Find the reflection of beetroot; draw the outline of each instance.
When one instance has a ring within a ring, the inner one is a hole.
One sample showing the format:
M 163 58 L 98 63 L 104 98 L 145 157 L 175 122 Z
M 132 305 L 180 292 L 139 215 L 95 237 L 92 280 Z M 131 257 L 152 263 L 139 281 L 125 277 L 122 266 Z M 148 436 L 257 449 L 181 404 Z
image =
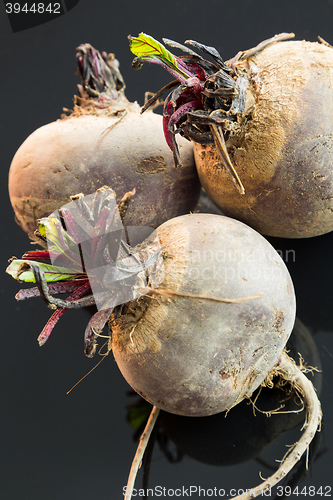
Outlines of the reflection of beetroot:
M 141 115 L 138 103 L 129 103 L 124 94 L 125 85 L 118 68 L 118 62 L 113 55 L 100 54 L 89 45 L 80 45 L 77 56 L 78 66 L 82 79 L 74 111 L 68 116 L 40 128 L 27 138 L 14 156 L 9 173 L 9 194 L 18 222 L 31 238 L 37 226 L 36 220 L 46 216 L 69 201 L 70 196 L 79 193 L 90 194 L 104 185 L 110 186 L 116 193 L 118 203 L 126 192 L 136 189 L 136 194 L 131 203 L 125 219 L 126 225 L 143 225 L 155 227 L 172 217 L 186 213 L 194 209 L 200 192 L 200 186 L 195 169 L 191 144 L 183 138 L 181 144 L 182 166 L 175 168 L 172 155 L 163 137 L 161 117 L 151 112 Z
M 269 418 L 263 413 L 257 410 L 254 415 L 252 404 L 244 400 L 227 414 L 222 413 L 206 418 L 190 418 L 162 412 L 160 420 L 163 431 L 175 444 L 178 450 L 194 459 L 207 464 L 226 466 L 245 462 L 260 455 L 264 450 L 283 433 L 302 423 L 304 419 L 304 412 L 272 414 Z M 290 354 L 294 359 L 298 359 L 298 352 L 302 355 L 306 364 L 320 368 L 321 364 L 318 351 L 310 333 L 297 318 L 293 332 L 287 345 Z M 262 411 L 274 410 L 283 404 L 282 412 L 300 410 L 300 405 L 295 402 L 295 392 L 286 395 L 286 385 L 283 389 L 275 388 L 271 389 L 263 388 L 256 402 L 256 406 Z M 320 393 L 322 378 L 322 373 L 315 372 L 307 375 L 313 383 L 318 393 Z

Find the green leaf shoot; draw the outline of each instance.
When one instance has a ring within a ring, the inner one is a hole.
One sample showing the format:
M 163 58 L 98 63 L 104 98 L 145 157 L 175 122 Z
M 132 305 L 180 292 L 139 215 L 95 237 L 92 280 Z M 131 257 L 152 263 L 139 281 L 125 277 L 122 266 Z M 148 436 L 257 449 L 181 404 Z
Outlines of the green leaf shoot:
M 53 282 L 73 279 L 79 277 L 77 272 L 65 267 L 55 266 L 51 264 L 42 263 L 38 262 L 40 269 L 44 272 L 45 276 L 47 282 Z M 29 260 L 19 259 L 14 259 L 7 268 L 6 272 L 14 278 L 14 279 L 25 282 L 30 282 L 35 283 L 34 273 L 29 269 Z
M 129 36 L 130 44 L 130 49 L 133 54 L 139 58 L 139 60 L 144 61 L 145 59 L 150 60 L 156 58 L 163 62 L 177 73 L 181 75 L 186 79 L 194 77 L 193 75 L 186 67 L 179 58 L 176 57 L 159 42 L 149 35 L 141 32 L 138 37 Z

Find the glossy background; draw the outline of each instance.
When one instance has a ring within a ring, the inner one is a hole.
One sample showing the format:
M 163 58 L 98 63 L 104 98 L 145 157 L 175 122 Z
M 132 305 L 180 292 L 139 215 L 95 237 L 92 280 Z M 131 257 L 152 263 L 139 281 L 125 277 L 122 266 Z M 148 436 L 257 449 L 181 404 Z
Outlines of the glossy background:
M 116 53 L 127 88 L 127 97 L 142 104 L 145 90 L 156 91 L 171 79 L 161 67 L 147 66 L 137 73 L 131 67 L 132 58 L 126 37 L 143 31 L 159 39 L 166 37 L 182 42 L 191 38 L 216 47 L 226 59 L 282 31 L 293 31 L 298 39 L 316 40 L 317 34 L 333 44 L 333 1 L 269 0 L 204 0 L 158 2 L 146 0 L 99 1 L 81 0 L 70 12 L 51 22 L 13 34 L 4 7 L 0 5 L 1 131 L 1 264 L 1 306 L 2 316 L 0 362 L 0 494 L 2 499 L 67 500 L 120 499 L 136 447 L 132 439 L 133 432 L 126 421 L 126 406 L 134 399 L 127 395 L 128 387 L 110 356 L 70 394 L 65 394 L 97 361 L 84 358 L 82 338 L 88 314 L 82 311 L 74 311 L 64 315 L 45 347 L 39 348 L 36 338 L 50 314 L 39 298 L 17 304 L 14 297 L 19 285 L 3 272 L 11 255 L 20 256 L 31 247 L 28 238 L 15 223 L 7 192 L 7 174 L 12 157 L 25 138 L 37 128 L 60 117 L 63 107 L 71 108 L 78 78 L 75 74 L 75 49 L 80 43 L 88 42 L 98 49 Z M 324 418 L 320 454 L 301 486 L 332 486 L 333 428 L 331 381 L 333 377 L 333 316 L 332 293 L 333 267 L 332 259 L 333 233 L 308 240 L 269 240 L 282 252 L 294 281 L 298 303 L 298 316 L 314 335 L 323 365 L 323 387 L 321 396 Z M 204 488 L 248 488 L 259 483 L 259 470 L 266 478 L 270 471 L 253 460 L 228 467 L 208 466 L 186 457 L 177 465 L 169 463 L 157 446 L 153 456 L 150 485 L 176 489 L 192 485 Z M 297 430 L 279 438 L 279 445 L 267 451 L 264 456 L 270 463 L 283 457 L 285 444 L 292 444 L 298 436 Z M 237 427 L 231 437 L 237 441 Z

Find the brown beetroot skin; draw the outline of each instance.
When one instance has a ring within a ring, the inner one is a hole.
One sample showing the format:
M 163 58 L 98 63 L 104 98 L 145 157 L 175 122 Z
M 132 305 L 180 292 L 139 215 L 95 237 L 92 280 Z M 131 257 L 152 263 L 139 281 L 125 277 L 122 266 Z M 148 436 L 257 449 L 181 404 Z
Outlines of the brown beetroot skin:
M 191 143 L 183 139 L 181 143 L 182 167 L 175 168 L 172 154 L 165 142 L 162 131 L 161 116 L 151 112 L 140 115 L 140 107 L 124 99 L 115 110 L 99 111 L 82 109 L 69 117 L 54 122 L 38 129 L 26 139 L 13 158 L 9 174 L 9 193 L 17 221 L 32 239 L 37 225 L 37 220 L 48 215 L 70 201 L 70 196 L 80 193 L 89 195 L 106 184 L 115 191 L 118 203 L 125 193 L 136 188 L 136 194 L 130 202 L 125 221 L 126 225 L 140 225 L 156 227 L 168 219 L 193 210 L 200 194 L 200 185 L 195 167 Z
M 287 41 L 270 45 L 236 66 L 236 71 L 249 79 L 244 116 L 238 116 L 239 126 L 234 135 L 230 135 L 226 144 L 230 158 L 245 188 L 245 196 L 239 193 L 229 174 L 223 166 L 215 146 L 194 143 L 195 157 L 200 180 L 207 193 L 223 212 L 244 222 L 265 235 L 293 238 L 310 237 L 330 232 L 333 228 L 333 93 L 331 81 L 333 77 L 333 49 L 323 44 L 300 41 Z
M 237 298 L 262 293 L 264 297 L 236 304 L 221 303 L 196 298 L 180 297 L 144 296 L 123 306 L 122 316 L 112 322 L 112 348 L 115 359 L 123 375 L 133 389 L 154 405 L 172 413 L 190 416 L 202 416 L 214 414 L 230 408 L 252 393 L 262 382 L 276 364 L 292 330 L 295 317 L 295 299 L 292 281 L 284 264 L 277 253 L 262 236 L 241 222 L 223 216 L 207 214 L 195 214 L 178 217 L 165 223 L 157 230 L 164 253 L 165 278 L 160 288 L 186 293 L 224 298 Z

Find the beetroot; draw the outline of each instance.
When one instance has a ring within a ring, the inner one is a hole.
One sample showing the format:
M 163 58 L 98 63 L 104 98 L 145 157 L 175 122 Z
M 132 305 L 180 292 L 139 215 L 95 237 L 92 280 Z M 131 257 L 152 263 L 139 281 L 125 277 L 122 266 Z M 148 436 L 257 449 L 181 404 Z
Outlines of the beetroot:
M 130 37 L 131 50 L 137 57 L 132 64 L 138 69 L 146 61 L 162 65 L 180 82 L 166 98 L 164 112 L 164 127 L 166 138 L 178 161 L 178 154 L 175 133 L 193 140 L 197 168 L 201 183 L 213 202 L 227 215 L 239 219 L 265 235 L 293 238 L 310 237 L 330 232 L 333 228 L 332 118 L 333 106 L 332 78 L 333 72 L 333 48 L 326 43 L 314 43 L 303 41 L 288 41 L 295 35 L 283 33 L 261 43 L 255 48 L 240 53 L 226 63 L 215 49 L 191 40 L 185 43 L 210 55 L 214 63 L 205 60 L 190 48 L 164 38 L 164 43 L 184 50 L 185 56 L 176 57 L 154 39 L 142 33 L 137 37 Z
M 235 220 L 222 216 L 207 214 L 193 214 L 172 219 L 159 227 L 157 231 L 164 258 L 164 280 L 159 287 L 180 293 L 211 297 L 238 299 L 263 293 L 263 298 L 232 304 L 178 296 L 172 298 L 158 297 L 152 301 L 150 297 L 141 297 L 139 301 L 124 305 L 121 316 L 112 323 L 112 350 L 119 367 L 128 382 L 139 394 L 150 402 L 169 412 L 191 416 L 211 415 L 231 408 L 259 386 L 277 362 L 293 328 L 295 317 L 295 299 L 292 281 L 282 260 L 268 242 L 254 230 Z
M 9 173 L 9 193 L 17 221 L 30 237 L 34 239 L 34 232 L 37 227 L 37 220 L 48 215 L 70 201 L 70 196 L 77 193 L 89 194 L 106 185 L 111 187 L 116 193 L 118 203 L 126 192 L 136 189 L 136 195 L 126 215 L 126 225 L 139 225 L 156 227 L 170 218 L 193 210 L 199 197 L 200 185 L 194 164 L 192 145 L 184 139 L 181 143 L 182 161 L 179 169 L 174 167 L 171 153 L 163 138 L 161 116 L 151 112 L 141 117 L 139 104 L 128 102 L 124 94 L 125 85 L 118 68 L 119 64 L 112 54 L 101 54 L 87 43 L 78 48 L 77 61 L 83 84 L 78 89 L 74 109 L 69 116 L 63 115 L 61 119 L 40 128 L 28 137 L 14 156 Z
M 303 435 L 285 457 L 277 471 L 268 479 L 239 498 L 253 498 L 282 479 L 306 451 L 321 423 L 321 406 L 312 384 L 303 372 L 308 369 L 301 363 L 300 367 L 286 354 L 285 346 L 294 325 L 296 306 L 293 285 L 287 269 L 277 252 L 259 233 L 242 223 L 224 216 L 208 214 L 194 214 L 177 217 L 166 222 L 144 240 L 132 248 L 125 238 L 130 242 L 130 231 L 122 230 L 121 219 L 124 215 L 122 201 L 117 208 L 114 191 L 106 187 L 89 196 L 78 195 L 56 215 L 39 221 L 39 236 L 48 240 L 48 252 L 28 252 L 21 260 L 13 259 L 7 270 L 15 279 L 35 282 L 38 287 L 29 292 L 19 291 L 19 299 L 40 295 L 55 312 L 40 343 L 45 341 L 59 317 L 58 311 L 90 305 L 95 302 L 99 309 L 88 324 L 85 336 L 86 355 L 95 354 L 97 339 L 105 324 L 109 321 L 110 333 L 109 346 L 122 373 L 133 389 L 154 405 L 134 459 L 125 496 L 130 499 L 137 470 L 160 408 L 179 415 L 204 416 L 230 410 L 245 398 L 249 398 L 260 385 L 272 387 L 276 376 L 292 385 L 307 410 Z M 71 293 L 67 300 L 59 299 L 52 294 Z
M 116 362 L 130 386 L 154 406 L 133 462 L 125 497 L 130 498 L 137 470 L 148 439 L 160 409 L 181 415 L 194 416 L 212 415 L 225 410 L 232 412 L 232 407 L 251 395 L 260 385 L 273 386 L 273 377 L 278 375 L 289 382 L 298 393 L 307 409 L 305 430 L 300 440 L 285 458 L 277 471 L 268 479 L 239 498 L 253 498 L 281 480 L 305 452 L 313 438 L 321 421 L 320 404 L 312 384 L 286 353 L 284 348 L 292 330 L 295 318 L 295 299 L 292 281 L 282 259 L 263 237 L 243 223 L 223 216 L 207 214 L 193 214 L 172 219 L 158 228 L 157 232 L 163 249 L 164 265 L 164 279 L 158 289 L 148 290 L 158 297 L 154 300 L 147 296 L 123 305 L 121 316 L 115 315 L 112 322 L 112 349 Z

